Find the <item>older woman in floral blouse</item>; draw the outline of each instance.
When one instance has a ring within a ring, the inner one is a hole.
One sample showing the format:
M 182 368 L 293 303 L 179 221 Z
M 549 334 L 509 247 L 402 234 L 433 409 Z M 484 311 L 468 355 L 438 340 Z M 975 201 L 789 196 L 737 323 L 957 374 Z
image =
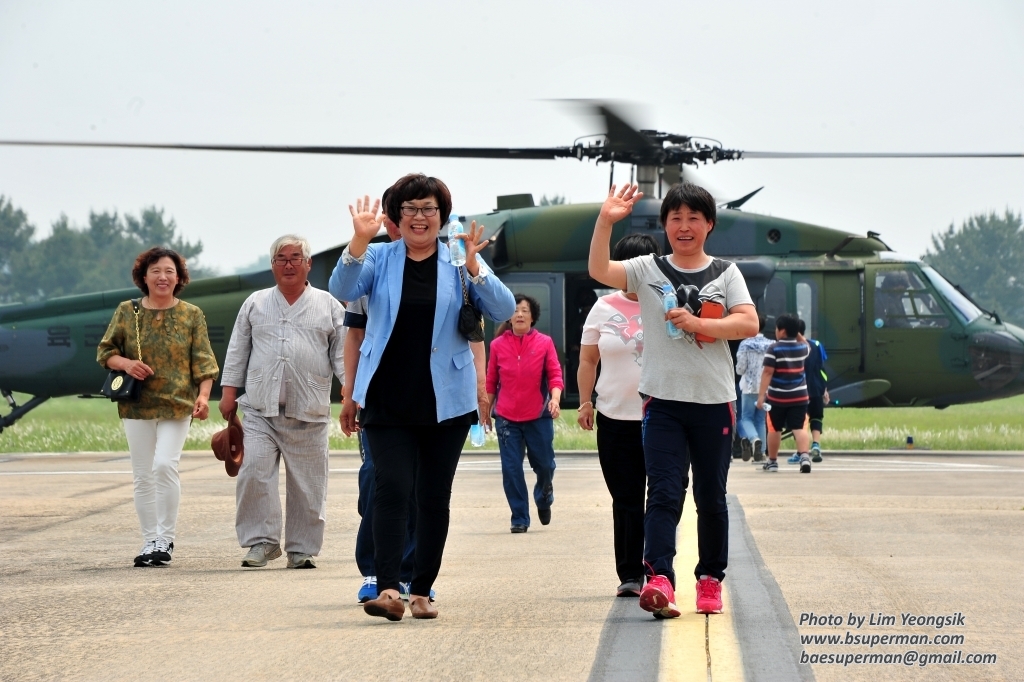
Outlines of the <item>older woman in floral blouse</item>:
M 198 308 L 176 297 L 189 281 L 185 260 L 173 250 L 156 247 L 139 254 L 132 272 L 133 280 L 144 295 L 139 302 L 137 317 L 131 300 L 119 305 L 97 350 L 97 360 L 104 368 L 123 371 L 144 383 L 138 403 L 121 402 L 117 407 L 123 422 L 130 452 L 134 481 L 134 500 L 145 544 L 133 562 L 136 567 L 165 565 L 171 561 L 180 495 L 178 461 L 193 418 L 205 420 L 209 412 L 208 399 L 219 369 L 210 345 L 204 313 Z

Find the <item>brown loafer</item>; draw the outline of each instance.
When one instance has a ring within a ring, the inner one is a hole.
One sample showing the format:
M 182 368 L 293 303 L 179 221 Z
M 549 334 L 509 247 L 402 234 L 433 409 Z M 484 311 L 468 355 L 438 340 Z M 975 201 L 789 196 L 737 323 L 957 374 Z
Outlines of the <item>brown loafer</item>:
M 405 606 L 402 600 L 397 598 L 393 598 L 388 595 L 382 595 L 374 599 L 364 603 L 364 612 L 369 615 L 379 617 L 384 617 L 391 621 L 399 621 L 403 618 L 405 611 Z
M 409 605 L 410 611 L 413 617 L 417 619 L 435 619 L 438 615 L 438 610 L 432 605 L 427 597 L 411 597 Z

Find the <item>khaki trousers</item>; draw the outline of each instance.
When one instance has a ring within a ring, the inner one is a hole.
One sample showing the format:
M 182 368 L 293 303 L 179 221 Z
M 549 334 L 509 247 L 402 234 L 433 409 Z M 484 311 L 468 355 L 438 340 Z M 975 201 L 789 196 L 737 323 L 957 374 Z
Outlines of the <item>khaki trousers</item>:
M 328 423 L 306 422 L 284 416 L 264 417 L 250 411 L 244 415 L 244 459 L 238 475 L 236 489 L 236 532 L 240 547 L 250 547 L 258 543 L 282 544 L 282 509 L 279 490 L 279 465 L 283 457 L 286 468 L 286 518 L 284 551 L 299 552 L 315 556 L 319 554 L 324 538 L 328 476 Z

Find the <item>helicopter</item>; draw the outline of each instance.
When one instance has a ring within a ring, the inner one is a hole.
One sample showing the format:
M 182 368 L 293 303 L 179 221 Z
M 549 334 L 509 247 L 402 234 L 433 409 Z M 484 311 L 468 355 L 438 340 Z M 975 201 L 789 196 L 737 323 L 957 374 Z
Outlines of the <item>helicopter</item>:
M 925 263 L 893 253 L 875 231 L 862 235 L 741 210 L 762 188 L 719 206 L 716 226 L 705 245 L 707 253 L 737 262 L 759 314 L 770 320 L 785 312 L 795 312 L 807 325 L 807 335 L 824 344 L 831 407 L 930 406 L 941 409 L 953 404 L 985 401 L 1024 393 L 1024 331 L 977 305 L 968 294 Z M 612 242 L 632 233 L 650 234 L 669 252 L 659 213 L 663 188 L 685 179 L 686 167 L 752 158 L 963 158 L 1024 157 L 1016 153 L 836 153 L 756 152 L 728 149 L 716 140 L 635 128 L 608 104 L 594 103 L 593 108 L 605 121 L 606 133 L 577 139 L 571 146 L 542 148 L 339 147 L 0 141 L 1 145 L 165 149 L 277 153 L 512 159 L 574 158 L 610 164 L 612 180 L 616 163 L 630 165 L 630 178 L 645 195 L 628 217 L 613 226 Z M 567 384 L 561 400 L 568 408 L 580 402 L 576 382 L 582 327 L 591 306 L 607 289 L 587 275 L 590 238 L 601 206 L 596 203 L 537 206 L 531 194 L 499 195 L 494 211 L 457 218 L 487 226 L 483 236 L 491 241 L 482 254 L 494 273 L 511 289 L 537 298 L 544 313 L 536 327 L 554 340 Z M 51 397 L 64 396 L 97 397 L 106 373 L 95 361 L 95 350 L 118 303 L 138 295 L 136 288 L 48 299 L 37 303 L 0 306 L 0 391 L 12 411 L 0 418 L 0 432 Z M 239 307 L 253 291 L 275 285 L 271 271 L 194 280 L 179 296 L 204 310 L 214 351 L 221 366 Z M 324 290 L 345 243 L 313 255 L 309 284 Z M 18 406 L 14 391 L 32 396 Z M 485 336 L 492 338 L 495 329 L 488 323 Z M 387 241 L 383 231 L 373 241 Z

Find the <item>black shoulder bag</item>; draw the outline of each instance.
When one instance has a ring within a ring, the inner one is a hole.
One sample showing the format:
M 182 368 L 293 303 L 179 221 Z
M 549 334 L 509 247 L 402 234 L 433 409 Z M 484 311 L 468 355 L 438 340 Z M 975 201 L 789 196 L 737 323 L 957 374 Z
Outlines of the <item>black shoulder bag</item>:
M 141 395 L 142 386 L 143 382 L 121 370 L 110 370 L 100 393 L 114 402 L 139 402 Z M 140 312 L 139 299 L 131 299 L 135 320 L 138 360 L 142 361 L 139 320 Z
M 469 300 L 468 289 L 465 279 L 464 267 L 458 267 L 463 296 L 463 304 L 460 309 L 458 323 L 458 330 L 465 338 L 471 342 L 482 342 L 484 339 L 483 326 L 483 317 L 481 312 L 477 310 Z

